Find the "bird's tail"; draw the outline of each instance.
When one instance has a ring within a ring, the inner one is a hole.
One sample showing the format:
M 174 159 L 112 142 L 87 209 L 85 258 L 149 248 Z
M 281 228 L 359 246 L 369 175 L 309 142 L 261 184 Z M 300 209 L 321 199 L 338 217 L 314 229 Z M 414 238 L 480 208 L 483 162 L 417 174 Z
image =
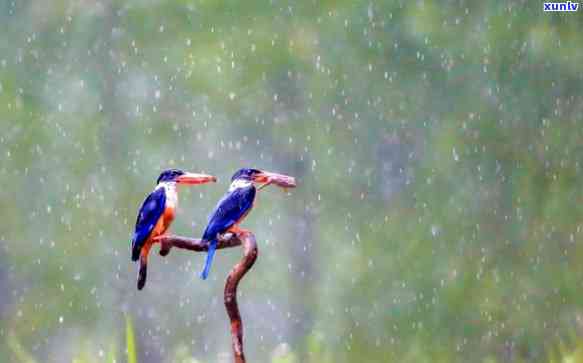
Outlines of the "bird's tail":
M 214 255 L 216 250 L 217 243 L 216 239 L 209 242 L 209 243 L 207 255 L 205 262 L 204 268 L 200 275 L 200 277 L 204 280 L 206 280 L 210 271 L 210 269 Z
M 137 287 L 138 290 L 142 290 L 146 282 L 147 276 L 147 260 L 145 259 L 141 259 L 140 262 L 139 270 L 138 274 Z
M 131 258 L 134 262 L 138 260 L 140 255 L 141 246 L 134 244 L 132 247 L 132 256 Z
M 141 245 L 137 243 L 136 242 L 136 235 L 134 235 L 131 242 L 132 250 L 132 254 L 131 258 L 134 262 L 138 260 L 139 258 L 141 247 Z

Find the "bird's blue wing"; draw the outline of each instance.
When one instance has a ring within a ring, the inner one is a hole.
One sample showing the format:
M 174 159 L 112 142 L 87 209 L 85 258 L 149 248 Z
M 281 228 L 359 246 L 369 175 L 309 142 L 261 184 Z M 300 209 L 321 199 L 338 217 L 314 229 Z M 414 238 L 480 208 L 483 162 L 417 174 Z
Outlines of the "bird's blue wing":
M 217 245 L 217 235 L 225 232 L 242 218 L 252 207 L 256 191 L 255 187 L 251 186 L 246 188 L 237 189 L 229 193 L 222 198 L 209 218 L 209 222 L 203 234 L 203 240 L 209 241 L 209 247 L 204 267 L 200 277 L 205 280 L 208 276 Z
M 237 189 L 224 196 L 218 203 L 212 214 L 210 215 L 208 224 L 203 234 L 203 240 L 210 241 L 215 239 L 217 235 L 225 232 L 245 215 L 252 207 L 256 192 L 254 185 L 249 187 Z
M 138 214 L 135 227 L 135 231 L 132 240 L 132 260 L 136 261 L 138 260 L 141 248 L 150 235 L 156 224 L 164 212 L 165 208 L 166 196 L 164 188 L 159 188 L 154 191 L 146 198 L 141 207 Z

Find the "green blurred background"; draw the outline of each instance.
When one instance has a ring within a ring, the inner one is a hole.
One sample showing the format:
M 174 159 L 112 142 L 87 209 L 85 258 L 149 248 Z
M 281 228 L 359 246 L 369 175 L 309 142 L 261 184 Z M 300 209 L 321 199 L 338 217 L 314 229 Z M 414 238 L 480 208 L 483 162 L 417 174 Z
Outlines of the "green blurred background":
M 132 323 L 138 362 L 230 362 L 230 339 L 222 294 L 226 274 L 240 257 L 240 249 L 219 251 L 209 281 L 197 278 L 205 255 L 174 251 L 164 259 L 153 253 L 146 289 L 136 291 L 136 266 L 130 262 L 129 242 L 138 208 L 162 169 L 174 167 L 218 175 L 219 184 L 180 189 L 180 208 L 171 232 L 198 237 L 214 204 L 227 189 L 232 172 L 241 167 L 256 167 L 296 176 L 300 187 L 287 193 L 272 187 L 264 190 L 244 226 L 256 232 L 260 250 L 258 262 L 239 288 L 249 362 L 443 362 L 576 361 L 583 357 L 583 99 L 583 13 L 544 13 L 541 1 L 322 1 L 0 0 L 0 70 L 0 362 L 132 362 L 134 353 L 127 354 L 126 320 Z

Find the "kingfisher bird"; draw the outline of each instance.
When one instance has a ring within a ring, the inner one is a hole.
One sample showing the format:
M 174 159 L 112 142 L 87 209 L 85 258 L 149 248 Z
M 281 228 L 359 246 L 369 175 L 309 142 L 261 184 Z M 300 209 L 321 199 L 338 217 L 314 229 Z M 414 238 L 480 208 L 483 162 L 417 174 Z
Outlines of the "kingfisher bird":
M 208 250 L 204 268 L 200 275 L 203 280 L 207 279 L 218 242 L 218 236 L 228 232 L 232 232 L 236 234 L 247 233 L 249 231 L 239 228 L 239 225 L 253 208 L 257 190 L 254 184 L 264 184 L 259 189 L 269 184 L 284 180 L 290 179 L 290 177 L 283 175 L 264 171 L 256 169 L 244 168 L 237 171 L 231 178 L 232 182 L 228 191 L 220 200 L 214 210 L 209 217 L 208 225 L 203 233 L 202 240 L 208 242 Z
M 141 290 L 145 285 L 147 273 L 147 260 L 150 249 L 155 242 L 155 238 L 165 233 L 174 219 L 178 198 L 176 184 L 189 184 L 193 185 L 211 182 L 216 182 L 216 177 L 211 175 L 190 173 L 177 169 L 170 169 L 162 172 L 157 180 L 157 185 L 153 192 L 145 199 L 138 213 L 134 233 L 131 242 L 131 257 L 132 261 L 140 260 L 140 266 L 138 276 L 137 289 Z

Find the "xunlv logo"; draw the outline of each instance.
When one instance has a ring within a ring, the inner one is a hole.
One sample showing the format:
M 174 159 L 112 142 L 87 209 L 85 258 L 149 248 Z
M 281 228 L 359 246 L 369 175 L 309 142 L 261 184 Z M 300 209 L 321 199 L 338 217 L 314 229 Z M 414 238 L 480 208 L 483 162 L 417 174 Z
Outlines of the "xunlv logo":
M 544 11 L 547 12 L 574 12 L 578 10 L 579 3 L 574 3 L 570 1 L 566 2 L 546 2 L 542 5 L 544 5 Z

